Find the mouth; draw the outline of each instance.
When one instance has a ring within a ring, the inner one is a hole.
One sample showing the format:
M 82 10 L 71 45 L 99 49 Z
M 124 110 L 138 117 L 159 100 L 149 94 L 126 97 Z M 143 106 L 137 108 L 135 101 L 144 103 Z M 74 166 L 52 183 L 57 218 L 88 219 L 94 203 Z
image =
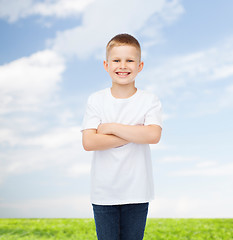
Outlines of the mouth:
M 116 72 L 117 75 L 121 77 L 125 77 L 129 75 L 131 73 L 129 72 Z

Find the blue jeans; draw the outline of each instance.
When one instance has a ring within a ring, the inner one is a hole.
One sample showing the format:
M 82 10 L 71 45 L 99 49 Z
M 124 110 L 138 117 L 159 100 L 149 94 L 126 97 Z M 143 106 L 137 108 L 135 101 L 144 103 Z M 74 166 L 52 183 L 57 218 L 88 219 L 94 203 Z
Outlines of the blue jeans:
M 143 239 L 146 222 L 148 210 L 149 203 L 140 203 L 138 204 L 112 205 L 97 205 L 93 204 L 94 220 L 95 218 L 96 229 L 98 240 L 141 240 Z

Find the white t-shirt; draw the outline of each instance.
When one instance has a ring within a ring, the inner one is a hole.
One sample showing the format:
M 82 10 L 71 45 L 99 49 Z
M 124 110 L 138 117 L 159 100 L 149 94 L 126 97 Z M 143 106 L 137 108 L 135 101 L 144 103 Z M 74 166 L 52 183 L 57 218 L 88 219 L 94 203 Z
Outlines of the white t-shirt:
M 128 143 L 128 144 L 118 147 L 105 150 L 95 151 L 92 159 L 91 178 L 91 203 L 101 205 L 111 205 L 148 202 L 154 198 L 154 190 L 152 169 L 151 156 L 149 144 L 144 144 Z M 161 104 L 158 98 L 154 95 L 143 90 L 138 89 L 134 95 L 125 99 L 119 99 L 112 96 L 110 87 L 91 94 L 88 100 L 86 110 L 83 121 L 82 130 L 87 129 L 97 129 L 99 124 L 104 123 L 118 123 L 130 125 L 135 125 L 142 124 L 146 125 L 155 124 L 162 127 Z

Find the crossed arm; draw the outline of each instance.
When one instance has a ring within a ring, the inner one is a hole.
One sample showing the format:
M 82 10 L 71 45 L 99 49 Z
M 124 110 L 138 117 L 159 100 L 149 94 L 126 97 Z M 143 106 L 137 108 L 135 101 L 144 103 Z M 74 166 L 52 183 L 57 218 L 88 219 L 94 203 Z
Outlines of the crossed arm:
M 160 126 L 156 125 L 146 125 L 148 126 L 140 125 L 127 125 L 116 123 L 105 123 L 99 125 L 97 130 L 95 129 L 88 129 L 83 131 L 83 146 L 86 151 L 106 150 L 107 149 L 116 147 L 124 145 L 130 142 L 141 144 L 155 144 L 159 142 L 161 135 L 162 130 Z

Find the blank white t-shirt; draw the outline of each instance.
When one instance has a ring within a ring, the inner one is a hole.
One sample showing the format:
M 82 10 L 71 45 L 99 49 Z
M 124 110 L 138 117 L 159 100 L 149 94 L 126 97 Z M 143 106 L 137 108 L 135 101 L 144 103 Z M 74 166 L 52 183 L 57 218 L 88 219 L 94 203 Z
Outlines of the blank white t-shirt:
M 149 144 L 144 144 L 128 143 L 128 144 L 118 147 L 105 150 L 95 151 L 92 159 L 91 178 L 91 203 L 101 205 L 112 205 L 149 202 L 154 196 L 154 190 L 152 168 L 151 156 Z M 86 110 L 83 121 L 82 130 L 87 129 L 97 129 L 99 124 L 104 123 L 118 123 L 130 125 L 136 125 L 141 124 L 148 125 L 155 124 L 162 127 L 161 104 L 159 100 L 154 94 L 138 89 L 134 95 L 125 99 L 119 99 L 112 96 L 110 87 L 91 94 L 88 100 Z

